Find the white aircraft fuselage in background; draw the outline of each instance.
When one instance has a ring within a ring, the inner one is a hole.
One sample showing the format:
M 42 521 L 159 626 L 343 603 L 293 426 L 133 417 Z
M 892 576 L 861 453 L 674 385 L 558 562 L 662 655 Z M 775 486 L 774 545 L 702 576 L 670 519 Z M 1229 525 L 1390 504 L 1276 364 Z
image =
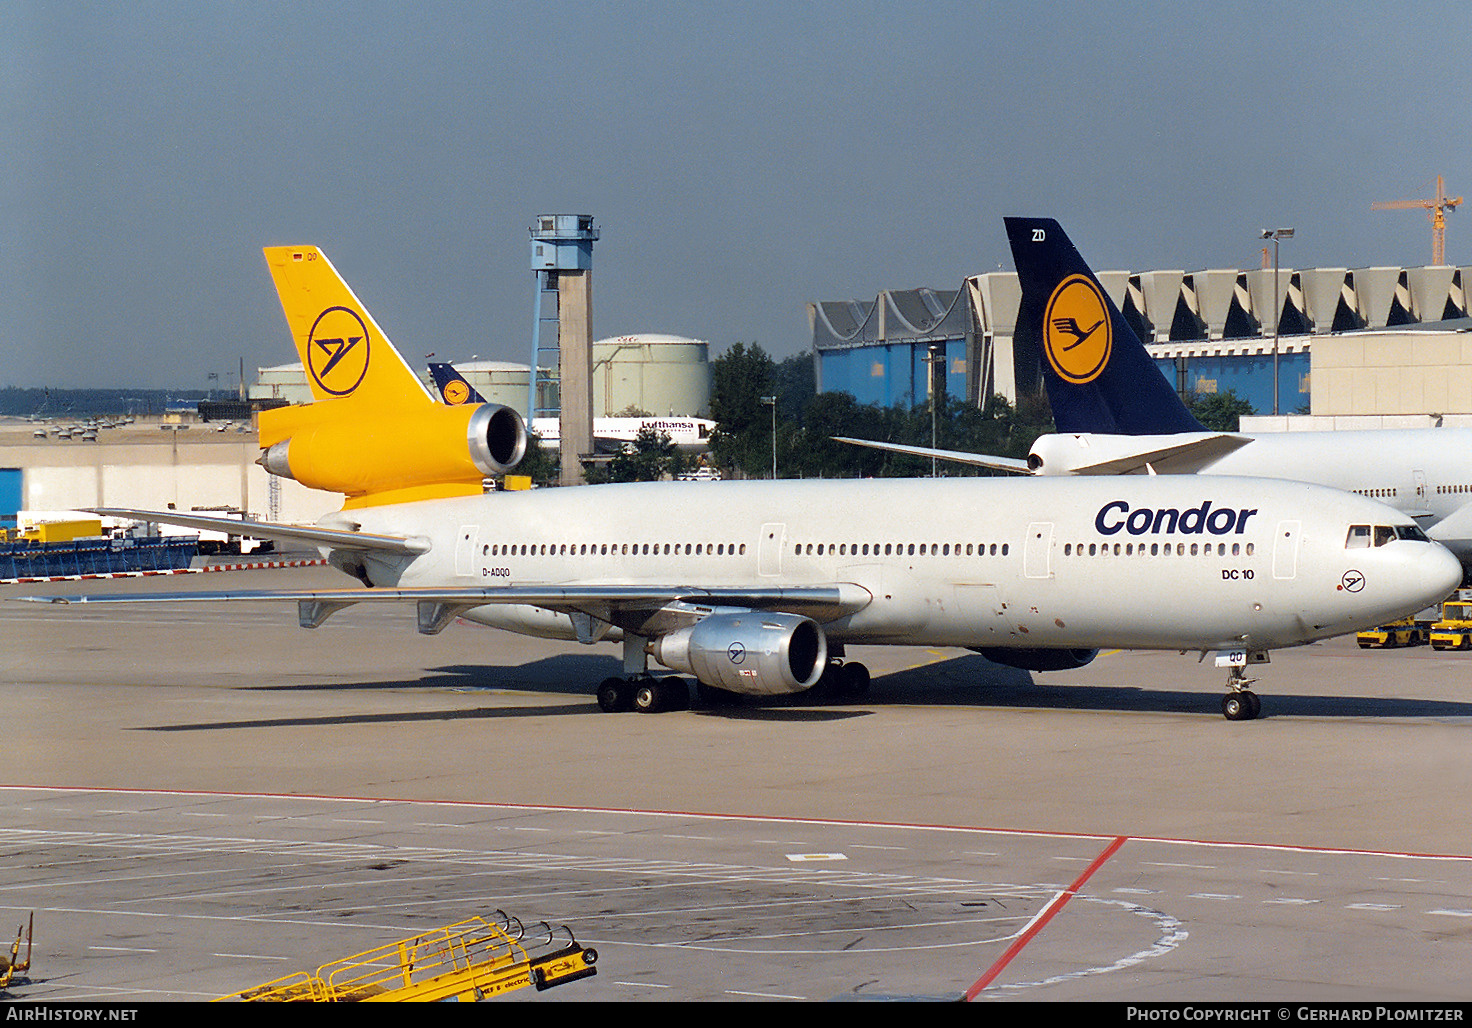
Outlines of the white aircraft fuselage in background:
M 677 448 L 690 452 L 703 452 L 709 449 L 710 437 L 716 427 L 715 422 L 701 418 L 672 416 L 664 417 L 651 416 L 647 417 L 598 417 L 593 419 L 593 434 L 596 442 L 607 444 L 633 444 L 643 428 L 651 428 L 658 434 L 665 434 Z M 554 417 L 539 417 L 532 419 L 528 427 L 544 448 L 555 449 L 560 441 L 560 420 Z

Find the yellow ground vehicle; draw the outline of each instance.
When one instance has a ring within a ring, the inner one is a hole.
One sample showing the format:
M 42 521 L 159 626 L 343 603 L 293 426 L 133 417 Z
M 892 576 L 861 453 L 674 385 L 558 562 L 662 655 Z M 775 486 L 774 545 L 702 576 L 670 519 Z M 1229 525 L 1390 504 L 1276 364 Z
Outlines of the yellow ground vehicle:
M 274 1002 L 477 1001 L 533 984 L 539 991 L 596 974 L 597 951 L 580 946 L 566 927 L 555 931 L 544 923 L 534 926 L 532 940 L 519 921 L 498 910 L 496 922 L 477 917 L 323 965 L 315 973 L 299 972 L 220 999 Z
M 1430 631 L 1430 643 L 1433 648 L 1439 650 L 1457 650 L 1472 649 L 1472 597 L 1466 597 L 1465 589 L 1458 596 L 1443 603 L 1441 619 L 1433 624 Z
M 25 981 L 24 976 L 31 966 L 32 946 L 32 936 L 34 917 L 32 912 L 27 926 L 18 926 L 16 939 L 11 946 L 8 954 L 0 953 L 0 993 L 15 981 L 17 973 L 22 976 L 20 981 Z M 26 946 L 26 957 L 23 962 L 19 958 L 23 929 Z
M 1357 642 L 1360 648 L 1389 648 L 1418 645 L 1425 641 L 1426 637 L 1423 629 L 1417 623 L 1413 617 L 1407 617 L 1386 625 L 1362 631 L 1357 634 Z

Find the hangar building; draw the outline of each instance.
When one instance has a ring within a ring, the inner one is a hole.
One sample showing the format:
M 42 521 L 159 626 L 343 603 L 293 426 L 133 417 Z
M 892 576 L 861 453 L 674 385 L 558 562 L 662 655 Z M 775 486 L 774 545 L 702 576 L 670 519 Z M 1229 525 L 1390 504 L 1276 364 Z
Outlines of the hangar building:
M 1464 284 L 1472 267 L 1278 269 L 1278 411 L 1324 416 L 1472 414 L 1472 327 Z M 974 402 L 997 393 L 1012 401 L 1039 389 L 1040 375 L 1036 347 L 1014 337 L 1021 290 L 1015 273 L 997 272 L 968 277 L 957 291 L 922 289 L 884 291 L 872 301 L 816 302 L 807 306 L 819 390 L 847 390 L 863 403 L 914 405 L 928 397 L 927 358 L 944 357 L 946 391 Z M 1263 415 L 1273 411 L 1274 271 L 1220 269 L 1199 271 L 1100 272 L 1098 277 L 1163 369 L 1183 393 L 1235 392 Z

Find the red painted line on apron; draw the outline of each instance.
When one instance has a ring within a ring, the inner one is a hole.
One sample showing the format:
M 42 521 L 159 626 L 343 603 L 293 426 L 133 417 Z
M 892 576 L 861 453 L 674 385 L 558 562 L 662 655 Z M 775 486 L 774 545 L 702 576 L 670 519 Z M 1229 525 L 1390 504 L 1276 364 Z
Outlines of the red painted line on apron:
M 1116 837 L 1110 844 L 1068 888 L 1058 893 L 1033 919 L 1008 949 L 977 982 L 968 989 L 963 997 L 965 1001 L 970 1001 L 993 982 L 1011 961 L 1041 930 L 1085 884 L 1091 876 L 1119 850 L 1126 841 L 1126 837 Z

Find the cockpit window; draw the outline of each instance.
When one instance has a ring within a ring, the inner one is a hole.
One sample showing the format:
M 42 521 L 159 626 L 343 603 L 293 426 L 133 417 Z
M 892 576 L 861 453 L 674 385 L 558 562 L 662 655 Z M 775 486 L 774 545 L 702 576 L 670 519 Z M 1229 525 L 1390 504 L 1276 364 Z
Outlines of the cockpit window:
M 1403 540 L 1429 542 L 1428 537 L 1417 525 L 1384 526 L 1350 525 L 1345 545 L 1347 549 L 1378 547 L 1398 539 Z

